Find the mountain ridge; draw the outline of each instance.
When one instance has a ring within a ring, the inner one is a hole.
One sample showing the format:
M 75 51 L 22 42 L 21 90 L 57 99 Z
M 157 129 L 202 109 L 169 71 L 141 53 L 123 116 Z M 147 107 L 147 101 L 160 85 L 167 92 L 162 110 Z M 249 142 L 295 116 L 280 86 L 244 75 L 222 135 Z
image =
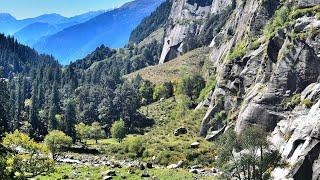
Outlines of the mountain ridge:
M 150 14 L 162 1 L 152 0 L 154 1 L 139 0 L 127 3 L 121 7 L 100 15 L 86 22 L 67 28 L 60 32 L 44 39 L 34 45 L 34 48 L 43 53 L 48 53 L 53 55 L 62 60 L 63 64 L 81 58 L 102 44 L 106 44 L 111 47 L 121 47 L 127 44 L 132 29 L 136 27 L 144 17 Z M 68 51 L 60 48 L 60 43 L 63 43 Z M 116 39 L 112 38 L 116 33 L 118 35 Z

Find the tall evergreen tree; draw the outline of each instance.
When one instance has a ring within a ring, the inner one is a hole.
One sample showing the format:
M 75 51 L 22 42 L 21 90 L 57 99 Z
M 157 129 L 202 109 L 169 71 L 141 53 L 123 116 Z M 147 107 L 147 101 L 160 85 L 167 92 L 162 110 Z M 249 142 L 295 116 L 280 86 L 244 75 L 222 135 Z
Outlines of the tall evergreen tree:
M 10 128 L 8 128 L 9 116 L 9 97 L 10 99 L 9 93 L 7 88 L 7 84 L 6 79 L 1 78 L 2 77 L 2 73 L 0 69 L 0 137 L 5 131 L 6 131 Z
M 77 140 L 76 139 L 76 133 L 75 129 L 76 119 L 76 109 L 75 102 L 73 100 L 69 100 L 69 98 L 66 102 L 65 114 L 64 123 L 64 131 L 68 136 L 72 137 L 73 141 Z
M 61 112 L 60 107 L 60 100 L 59 93 L 57 85 L 57 84 L 56 80 L 53 84 L 52 90 L 49 102 L 50 104 L 49 116 L 49 120 L 48 129 L 51 130 L 49 131 L 58 129 L 59 123 L 56 118 L 56 115 L 60 113 Z
M 21 125 L 22 122 L 21 117 L 22 105 L 21 88 L 21 75 L 18 75 L 15 82 L 16 83 L 15 90 L 15 106 L 14 104 L 15 109 L 14 114 L 14 118 L 13 129 L 19 129 Z
M 36 80 L 33 84 L 32 94 L 31 101 L 32 102 L 29 109 L 29 121 L 31 125 L 31 130 L 30 135 L 31 137 L 35 137 L 39 131 L 39 125 L 40 125 L 38 120 L 37 113 L 37 88 L 36 84 L 37 86 Z

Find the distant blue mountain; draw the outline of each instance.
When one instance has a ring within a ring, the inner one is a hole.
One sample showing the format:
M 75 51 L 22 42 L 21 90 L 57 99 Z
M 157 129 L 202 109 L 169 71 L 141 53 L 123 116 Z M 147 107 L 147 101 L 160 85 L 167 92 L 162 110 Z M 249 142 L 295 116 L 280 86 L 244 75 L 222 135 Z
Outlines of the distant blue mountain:
M 18 20 L 11 15 L 7 13 L 0 13 L 0 32 L 9 35 L 14 35 L 17 40 L 22 43 L 31 46 L 40 39 L 44 37 L 44 36 L 48 36 L 56 33 L 68 27 L 87 21 L 92 18 L 105 12 L 101 10 L 102 11 L 95 11 L 86 13 L 72 17 L 68 18 L 55 13 L 51 14 L 45 14 L 34 18 L 30 18 Z
M 40 52 L 54 55 L 62 64 L 66 64 L 73 60 L 75 60 L 83 57 L 102 44 L 115 48 L 124 46 L 128 41 L 131 32 L 141 21 L 145 17 L 151 14 L 164 0 L 136 0 L 131 2 L 130 2 L 117 9 L 111 10 L 95 17 L 85 22 L 67 28 L 55 34 L 42 39 L 36 43 L 33 47 Z
M 33 18 L 29 18 L 20 20 L 18 20 L 9 14 L 7 13 L 0 13 L 0 32 L 8 35 L 12 35 L 18 31 L 29 25 L 37 22 L 42 23 L 47 23 L 52 24 L 58 22 L 64 22 L 62 21 L 69 19 L 67 18 L 57 14 L 47 14 Z

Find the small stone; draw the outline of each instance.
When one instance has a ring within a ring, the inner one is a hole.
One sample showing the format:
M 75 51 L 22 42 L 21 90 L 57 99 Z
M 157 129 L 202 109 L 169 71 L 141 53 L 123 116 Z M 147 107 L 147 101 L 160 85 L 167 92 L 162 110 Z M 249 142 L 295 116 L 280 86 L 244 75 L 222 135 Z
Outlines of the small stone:
M 203 167 L 200 165 L 195 165 L 190 168 L 192 169 L 199 169 Z
M 200 144 L 199 142 L 195 142 L 191 144 L 191 148 L 199 148 Z
M 145 168 L 145 166 L 144 165 L 140 163 L 139 165 L 138 163 L 138 169 L 140 170 L 144 170 Z
M 213 167 L 211 170 L 212 173 L 217 173 L 217 169 Z
M 62 179 L 69 179 L 69 176 L 67 175 L 63 175 Z
M 106 176 L 102 178 L 104 179 L 102 180 L 112 180 L 114 178 L 111 176 Z
M 116 176 L 116 172 L 113 170 L 109 170 L 104 173 L 102 174 L 109 176 Z
M 114 168 L 122 168 L 122 166 L 118 163 L 114 163 L 116 164 L 112 164 L 111 167 Z
M 150 177 L 150 175 L 148 173 L 144 172 L 141 176 L 142 178 L 145 177 Z
M 179 161 L 178 164 L 172 164 L 166 167 L 169 169 L 176 169 L 181 167 L 183 163 L 183 161 Z
M 198 170 L 196 169 L 192 169 L 190 170 L 189 171 L 189 172 L 194 174 L 198 174 Z
M 153 168 L 153 167 L 152 163 L 148 162 L 147 164 L 146 162 L 146 167 L 150 169 Z

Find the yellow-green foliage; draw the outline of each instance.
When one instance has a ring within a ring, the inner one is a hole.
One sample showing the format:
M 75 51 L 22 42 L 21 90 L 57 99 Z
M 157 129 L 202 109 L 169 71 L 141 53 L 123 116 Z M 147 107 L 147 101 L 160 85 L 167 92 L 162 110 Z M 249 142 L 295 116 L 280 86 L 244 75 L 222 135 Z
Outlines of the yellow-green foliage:
M 49 172 L 53 170 L 53 165 L 54 165 L 53 161 L 49 158 L 48 149 L 42 144 L 37 143 L 33 140 L 29 138 L 26 134 L 21 133 L 17 130 L 12 133 L 6 133 L 3 139 L 2 145 L 6 148 L 10 150 L 10 154 L 7 156 L 6 163 L 6 171 L 8 171 L 8 174 L 14 174 L 14 179 L 23 179 L 37 175 L 43 173 Z
M 243 57 L 247 52 L 248 50 L 247 44 L 247 40 L 245 39 L 243 40 L 236 44 L 236 45 L 232 50 L 228 57 L 229 61 L 231 61 L 235 59 Z
M 45 144 L 51 152 L 53 157 L 53 159 L 55 159 L 57 154 L 61 149 L 63 147 L 67 147 L 71 145 L 72 143 L 72 138 L 68 136 L 64 133 L 61 131 L 56 130 L 49 132 L 49 134 L 45 137 L 44 142 Z
M 301 100 L 301 94 L 295 94 L 295 95 L 291 97 L 290 103 L 295 106 L 300 104 Z
M 122 140 L 126 137 L 127 131 L 125 124 L 125 122 L 121 119 L 117 121 L 116 121 L 112 124 L 111 131 L 112 137 L 116 139 L 120 142 L 122 142 Z
M 211 80 L 206 84 L 205 88 L 201 90 L 198 100 L 200 102 L 204 100 L 205 100 L 206 96 L 213 90 L 214 90 L 214 89 L 216 85 L 216 81 L 217 80 L 213 79 Z
M 127 144 L 128 151 L 129 153 L 133 153 L 135 156 L 136 157 L 142 157 L 143 154 L 145 150 L 144 141 L 146 140 L 142 137 L 134 137 L 130 139 Z
M 286 6 L 284 6 L 275 12 L 275 16 L 274 16 L 273 20 L 267 23 L 264 29 L 264 35 L 268 38 L 270 38 L 274 36 L 277 30 L 278 30 L 286 26 L 289 20 L 290 9 Z
M 306 99 L 301 102 L 305 107 L 310 108 L 312 107 L 314 103 L 309 99 Z
M 293 20 L 294 20 L 301 17 L 305 15 L 312 16 L 318 16 L 320 11 L 320 5 L 319 5 L 312 7 L 308 8 L 298 9 L 299 8 L 293 9 L 293 10 L 291 14 L 290 15 L 290 19 Z

